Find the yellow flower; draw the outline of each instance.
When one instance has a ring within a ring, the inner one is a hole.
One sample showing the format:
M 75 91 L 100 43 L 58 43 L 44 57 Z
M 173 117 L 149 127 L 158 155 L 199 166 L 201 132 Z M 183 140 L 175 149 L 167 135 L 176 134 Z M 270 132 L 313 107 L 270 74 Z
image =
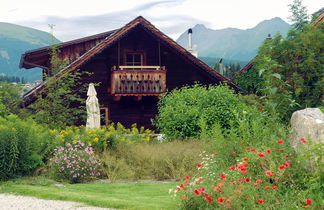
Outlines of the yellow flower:
M 96 136 L 93 140 L 94 142 L 98 142 L 99 138 L 97 137 Z
M 150 136 L 146 136 L 146 141 L 150 141 Z
M 73 139 L 73 143 L 77 143 L 79 141 L 75 139 L 74 141 Z

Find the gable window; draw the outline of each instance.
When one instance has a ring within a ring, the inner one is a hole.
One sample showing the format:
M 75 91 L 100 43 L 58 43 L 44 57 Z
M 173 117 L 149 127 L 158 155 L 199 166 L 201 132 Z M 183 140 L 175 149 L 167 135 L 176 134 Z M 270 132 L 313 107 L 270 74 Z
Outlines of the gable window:
M 141 53 L 127 53 L 125 59 L 125 65 L 128 66 L 142 66 L 143 64 L 143 54 Z

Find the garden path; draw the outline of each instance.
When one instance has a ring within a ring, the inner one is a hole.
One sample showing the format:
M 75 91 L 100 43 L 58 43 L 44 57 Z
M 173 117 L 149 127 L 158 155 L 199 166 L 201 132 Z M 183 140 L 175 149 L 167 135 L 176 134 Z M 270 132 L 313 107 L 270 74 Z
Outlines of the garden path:
M 103 208 L 87 206 L 85 204 L 74 202 L 66 201 L 48 200 L 40 199 L 32 197 L 23 196 L 8 194 L 0 194 L 0 210 L 113 210 L 111 209 Z

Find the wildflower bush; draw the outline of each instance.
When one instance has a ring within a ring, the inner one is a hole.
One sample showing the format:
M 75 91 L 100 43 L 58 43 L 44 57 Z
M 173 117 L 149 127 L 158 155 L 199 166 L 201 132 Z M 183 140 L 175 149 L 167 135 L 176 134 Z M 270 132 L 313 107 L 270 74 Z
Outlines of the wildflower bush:
M 197 173 L 193 176 L 185 176 L 183 182 L 170 191 L 181 201 L 180 208 L 185 209 L 283 209 L 312 208 L 316 209 L 321 206 L 312 201 L 321 198 L 313 196 L 319 193 L 315 191 L 311 194 L 307 189 L 307 185 L 301 186 L 302 183 L 296 184 L 299 178 L 297 174 L 305 172 L 298 164 L 289 144 L 281 139 L 258 147 L 247 147 L 237 148 L 242 151 L 237 154 L 234 150 L 231 155 L 241 154 L 236 156 L 236 161 L 231 163 L 224 162 L 222 155 L 219 155 L 217 149 L 211 153 L 205 152 L 201 153 L 202 162 L 196 163 Z M 316 190 L 320 190 L 319 184 Z M 307 196 L 314 197 L 315 199 L 310 198 Z
M 100 175 L 100 173 L 98 169 L 99 163 L 96 159 L 92 148 L 91 144 L 86 144 L 79 141 L 71 143 L 66 143 L 65 147 L 60 147 L 54 150 L 54 155 L 52 159 L 50 159 L 51 163 L 50 164 L 54 173 L 55 177 L 60 179 L 67 180 L 71 183 L 77 183 L 91 179 Z
M 19 176 L 30 175 L 39 167 L 44 165 L 46 158 L 50 156 L 52 149 L 56 146 L 53 140 L 55 136 L 50 134 L 47 129 L 42 126 L 38 125 L 31 119 L 22 120 L 14 115 L 8 115 L 6 118 L 0 117 L 0 180 L 5 180 Z
M 84 143 L 91 144 L 95 151 L 102 152 L 106 149 L 112 149 L 117 147 L 117 145 L 138 143 L 141 142 L 156 142 L 157 138 L 154 136 L 154 132 L 148 129 L 144 129 L 144 126 L 138 129 L 135 123 L 131 128 L 125 128 L 122 124 L 118 123 L 116 124 L 112 124 L 107 127 L 103 127 L 99 129 L 87 129 L 83 126 L 77 127 L 68 127 L 64 130 L 56 130 L 54 129 L 49 132 L 57 135 L 57 141 L 64 145 L 67 143 L 76 143 L 80 141 Z

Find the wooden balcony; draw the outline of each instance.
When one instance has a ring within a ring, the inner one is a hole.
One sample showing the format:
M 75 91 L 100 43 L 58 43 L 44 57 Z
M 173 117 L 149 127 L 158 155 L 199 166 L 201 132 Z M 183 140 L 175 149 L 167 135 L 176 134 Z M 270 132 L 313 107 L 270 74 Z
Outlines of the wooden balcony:
M 151 96 L 158 95 L 162 93 L 166 92 L 166 72 L 165 67 L 157 66 L 119 66 L 119 68 L 113 67 L 111 77 L 111 93 L 115 96 Z

